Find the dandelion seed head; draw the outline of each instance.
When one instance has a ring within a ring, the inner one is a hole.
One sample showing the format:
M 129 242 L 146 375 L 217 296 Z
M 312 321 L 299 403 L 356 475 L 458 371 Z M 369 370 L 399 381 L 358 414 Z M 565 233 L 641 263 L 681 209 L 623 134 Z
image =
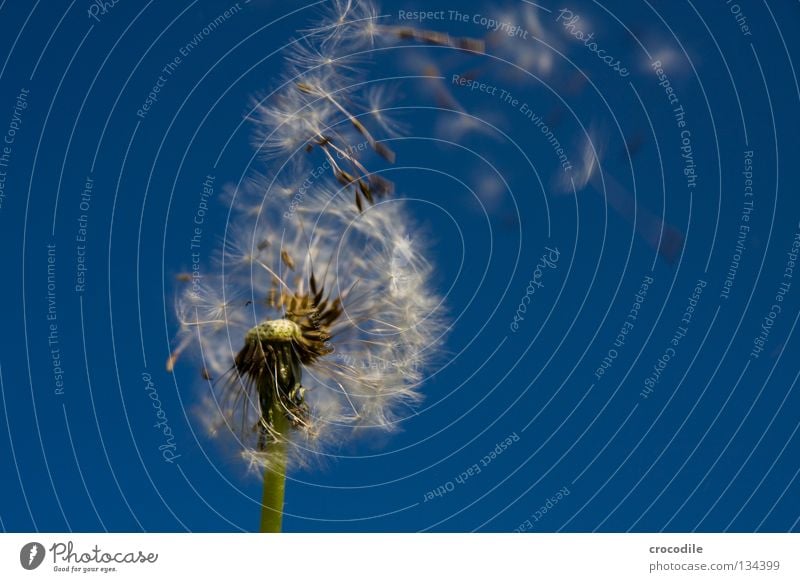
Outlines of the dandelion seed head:
M 401 200 L 378 204 L 358 213 L 348 198 L 321 189 L 310 193 L 290 219 L 275 208 L 268 208 L 256 224 L 237 228 L 226 251 L 223 274 L 208 277 L 203 293 L 186 292 L 180 303 L 188 326 L 202 328 L 190 337 L 201 342 L 201 353 L 212 355 L 209 368 L 214 370 L 213 395 L 203 408 L 204 422 L 215 435 L 232 434 L 250 465 L 264 468 L 269 462 L 266 445 L 277 438 L 287 438 L 294 452 L 289 456 L 298 466 L 310 462 L 319 452 L 353 434 L 356 428 L 368 427 L 389 431 L 397 430 L 397 420 L 412 413 L 412 406 L 420 401 L 419 383 L 440 346 L 445 326 L 438 295 L 430 286 L 431 265 L 422 253 L 426 243 Z M 289 435 L 272 434 L 270 412 L 278 401 L 293 426 Z M 227 295 L 252 298 L 248 302 L 219 300 Z M 258 244 L 266 235 L 270 244 Z

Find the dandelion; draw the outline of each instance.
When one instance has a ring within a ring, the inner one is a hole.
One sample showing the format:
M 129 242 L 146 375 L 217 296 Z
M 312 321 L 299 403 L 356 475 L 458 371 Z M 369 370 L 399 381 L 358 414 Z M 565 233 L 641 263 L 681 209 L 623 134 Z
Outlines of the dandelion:
M 377 132 L 392 135 L 398 126 L 386 113 L 386 90 L 357 83 L 363 58 L 356 51 L 386 37 L 474 49 L 481 47 L 467 40 L 379 23 L 377 8 L 370 2 L 335 0 L 326 16 L 302 39 L 290 44 L 283 84 L 269 96 L 254 103 L 249 116 L 255 127 L 254 145 L 267 163 L 283 162 L 278 173 L 253 171 L 243 182 L 226 192 L 234 216 L 212 267 L 201 279 L 185 278 L 186 287 L 175 302 L 180 327 L 168 365 L 170 371 L 189 346 L 195 346 L 207 392 L 196 412 L 212 436 L 234 443 L 249 469 L 264 474 L 261 531 L 280 531 L 286 470 L 313 465 L 346 439 L 368 431 L 393 431 L 421 399 L 420 384 L 439 354 L 447 326 L 441 299 L 431 285 L 433 269 L 427 257 L 427 240 L 401 199 L 386 200 L 394 185 L 360 159 L 361 150 L 371 151 L 385 162 L 394 163 L 395 155 Z M 308 158 L 315 152 L 322 158 L 320 166 L 309 168 Z

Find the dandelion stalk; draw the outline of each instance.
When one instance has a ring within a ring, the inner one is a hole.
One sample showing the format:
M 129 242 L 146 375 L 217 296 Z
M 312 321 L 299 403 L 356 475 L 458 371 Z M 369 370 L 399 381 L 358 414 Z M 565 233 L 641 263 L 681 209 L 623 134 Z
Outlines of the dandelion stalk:
M 268 444 L 266 451 L 272 462 L 267 465 L 264 470 L 264 480 L 262 496 L 262 501 L 259 531 L 263 533 L 281 533 L 284 499 L 287 459 L 287 442 L 286 438 L 290 425 L 284 411 L 279 410 L 280 405 L 276 402 L 272 409 L 273 415 L 274 430 L 278 437 L 275 441 Z

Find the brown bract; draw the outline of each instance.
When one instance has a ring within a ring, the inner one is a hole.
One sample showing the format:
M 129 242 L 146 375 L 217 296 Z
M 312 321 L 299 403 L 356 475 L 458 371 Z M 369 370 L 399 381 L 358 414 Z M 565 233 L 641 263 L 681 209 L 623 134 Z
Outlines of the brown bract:
M 229 394 L 246 406 L 249 400 L 257 396 L 261 415 L 254 429 L 259 433 L 258 448 L 263 451 L 269 443 L 281 437 L 274 430 L 275 414 L 283 414 L 295 429 L 308 428 L 309 409 L 305 402 L 302 381 L 302 366 L 311 365 L 320 358 L 333 352 L 331 327 L 343 314 L 341 298 L 330 298 L 312 274 L 309 279 L 309 292 L 281 290 L 279 281 L 273 281 L 273 286 L 266 298 L 267 306 L 284 313 L 283 319 L 262 322 L 247 334 L 244 345 L 235 357 L 234 366 L 235 373 L 228 382 Z M 294 265 L 291 257 L 285 254 L 281 257 L 285 263 Z

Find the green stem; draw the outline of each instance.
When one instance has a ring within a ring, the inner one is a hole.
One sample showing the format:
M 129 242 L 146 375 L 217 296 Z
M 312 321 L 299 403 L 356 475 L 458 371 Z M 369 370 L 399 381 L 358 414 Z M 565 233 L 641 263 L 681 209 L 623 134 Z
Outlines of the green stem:
M 267 454 L 271 462 L 264 472 L 264 478 L 260 524 L 260 532 L 277 533 L 281 531 L 282 525 L 287 458 L 287 442 L 285 438 L 267 445 Z M 280 405 L 276 404 L 272 412 L 275 431 L 280 435 L 287 436 L 289 429 L 289 422 L 285 415 L 285 411 L 280 409 Z

